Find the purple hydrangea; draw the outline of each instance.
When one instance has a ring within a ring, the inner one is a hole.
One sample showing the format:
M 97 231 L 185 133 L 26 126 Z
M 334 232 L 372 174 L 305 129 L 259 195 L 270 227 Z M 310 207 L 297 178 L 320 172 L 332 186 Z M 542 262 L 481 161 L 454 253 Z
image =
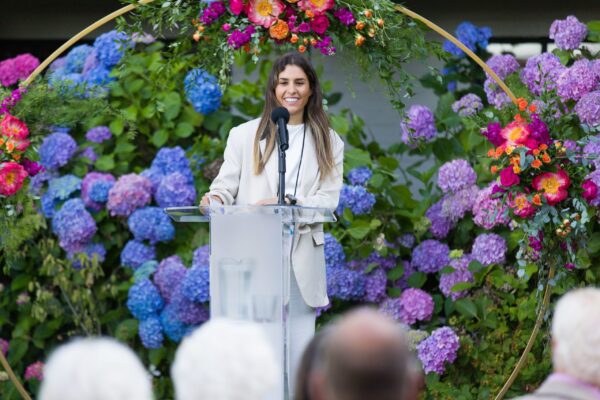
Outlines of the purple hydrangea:
M 221 104 L 222 93 L 219 85 L 217 79 L 206 71 L 200 68 L 197 68 L 190 71 L 185 77 L 184 82 L 185 93 L 187 98 L 193 106 L 194 110 L 204 115 L 207 115 L 217 110 Z
M 401 321 L 400 317 L 401 303 L 400 298 L 385 298 L 379 305 L 379 311 L 383 314 L 396 321 Z
M 146 178 L 132 173 L 120 177 L 109 191 L 107 207 L 112 216 L 128 216 L 138 208 L 143 207 L 151 202 L 152 186 L 151 182 Z
M 93 128 L 92 128 L 86 132 L 85 136 L 87 140 L 93 142 L 97 143 L 101 143 L 104 141 L 109 140 L 112 136 L 110 129 L 106 126 L 98 126 Z
M 335 10 L 334 15 L 343 25 L 349 26 L 355 23 L 356 22 L 354 17 L 352 13 L 348 8 L 342 7 Z
M 485 266 L 496 264 L 503 264 L 506 259 L 507 244 L 504 238 L 496 234 L 479 234 L 476 238 L 473 244 L 472 253 L 473 258 Z
M 128 219 L 128 225 L 129 229 L 133 234 L 135 239 L 139 241 L 147 240 L 153 244 L 160 242 L 167 242 L 173 240 L 175 235 L 175 229 L 168 215 L 161 208 L 155 207 L 144 207 L 133 212 Z
M 600 77 L 597 74 L 591 61 L 586 59 L 580 59 L 574 63 L 571 67 L 563 70 L 559 76 L 557 82 L 557 94 L 564 100 L 578 100 L 584 95 L 593 91 L 597 88 Z
M 434 306 L 433 298 L 429 294 L 422 290 L 417 288 L 410 288 L 403 291 L 401 295 L 399 304 L 400 306 L 399 314 L 400 322 L 411 325 L 419 321 L 427 321 L 432 317 Z
M 101 35 L 96 38 L 93 45 L 98 61 L 106 67 L 110 68 L 116 65 L 120 61 L 124 54 L 124 50 L 131 45 L 126 34 L 113 30 Z
M 437 130 L 435 124 L 435 119 L 432 111 L 428 107 L 421 105 L 412 105 L 409 109 L 406 115 L 406 119 L 400 125 L 402 134 L 401 139 L 407 145 L 413 146 L 421 142 L 430 142 L 437 134 Z
M 159 316 L 153 316 L 140 322 L 138 328 L 138 333 L 142 343 L 145 348 L 152 349 L 157 349 L 162 347 L 163 345 L 164 338 L 162 326 Z
M 376 268 L 368 274 L 365 279 L 365 294 L 363 300 L 367 302 L 378 303 L 383 300 L 386 294 L 387 278 L 386 271 L 382 268 Z
M 372 177 L 372 170 L 367 167 L 359 167 L 355 168 L 348 173 L 348 180 L 351 185 L 360 185 L 362 186 L 366 184 L 368 180 Z
M 589 142 L 583 147 L 583 157 L 592 165 L 597 169 L 600 167 L 600 134 L 591 138 Z
M 467 269 L 472 259 L 470 255 L 464 255 L 460 258 L 450 260 L 450 266 L 454 268 L 454 271 L 450 273 L 442 274 L 440 278 L 439 287 L 444 296 L 449 297 L 454 301 L 465 296 L 469 290 L 453 291 L 451 290 L 456 284 L 466 282 L 474 282 L 474 277 L 472 272 Z
M 449 219 L 453 223 L 457 222 L 463 218 L 467 212 L 471 212 L 475 203 L 475 200 L 479 192 L 478 186 L 474 185 L 460 190 L 455 193 L 447 195 L 443 198 L 441 212 L 443 216 Z
M 449 246 L 434 239 L 428 239 L 419 244 L 413 251 L 412 256 L 412 264 L 418 271 L 426 273 L 435 273 L 437 272 L 449 264 Z
M 152 283 L 150 280 L 146 279 L 138 282 L 131 286 L 128 293 L 127 306 L 134 317 L 139 320 L 144 320 L 160 312 L 164 306 L 164 302 L 157 288 Z
M 68 174 L 63 176 L 51 179 L 48 183 L 48 189 L 47 194 L 51 197 L 56 200 L 65 200 L 69 198 L 72 194 L 81 189 L 82 185 L 82 180 L 74 175 Z
M 340 193 L 339 203 L 336 212 L 338 215 L 342 215 L 346 207 L 355 215 L 362 215 L 369 214 L 376 202 L 375 195 L 369 192 L 365 187 L 348 185 L 344 184 Z
M 165 307 L 160 315 L 160 319 L 164 332 L 168 338 L 174 342 L 180 342 L 183 338 L 185 336 L 191 332 L 191 327 L 180 320 L 177 316 L 177 310 L 174 304 L 170 304 Z
M 189 179 L 179 172 L 176 172 L 171 174 L 164 176 L 157 188 L 155 194 L 155 200 L 160 207 L 168 207 L 187 206 L 194 205 L 196 201 L 196 191 L 194 186 L 188 183 Z
M 327 268 L 340 268 L 344 266 L 346 257 L 342 246 L 337 240 L 334 236 L 329 233 L 325 233 L 324 238 L 324 244 L 325 262 Z
M 487 78 L 484 83 L 484 91 L 485 91 L 488 103 L 493 106 L 498 110 L 502 109 L 506 105 L 511 103 L 511 100 L 508 96 L 498 85 L 495 81 L 490 78 Z
M 9 347 L 9 343 L 7 340 L 0 338 L 0 350 L 4 356 L 6 356 L 8 352 Z
M 65 69 L 67 73 L 81 73 L 83 69 L 85 62 L 87 58 L 93 50 L 92 46 L 84 44 L 76 46 L 71 49 L 66 57 L 66 62 Z
M 205 245 L 197 248 L 193 253 L 192 268 L 199 267 L 208 268 L 210 261 L 210 249 L 209 245 Z
M 408 282 L 408 280 L 413 273 L 417 271 L 416 270 L 412 264 L 407 260 L 402 260 L 403 270 L 403 275 L 395 282 L 394 286 L 403 290 L 409 287 Z
M 73 156 L 77 149 L 77 145 L 74 139 L 69 134 L 61 132 L 56 132 L 47 136 L 43 141 L 39 149 L 40 162 L 46 169 L 53 170 L 66 165 Z
M 142 243 L 134 240 L 129 240 L 123 249 L 120 256 L 121 265 L 131 268 L 135 270 L 143 264 L 148 261 L 152 260 L 156 258 L 156 254 L 154 246 L 149 246 Z
M 486 64 L 497 74 L 499 78 L 503 80 L 510 75 L 515 72 L 519 69 L 519 64 L 516 58 L 512 55 L 508 54 L 502 55 L 495 55 L 489 58 Z M 486 73 L 487 78 L 491 78 L 491 76 Z
M 454 223 L 443 211 L 443 206 L 445 199 L 443 198 L 434 204 L 426 211 L 425 215 L 429 220 L 431 224 L 429 229 L 432 234 L 435 238 L 441 239 L 446 237 L 450 230 L 454 227 Z
M 95 257 L 99 265 L 105 260 L 106 253 L 106 249 L 102 243 L 88 243 L 80 249 L 73 249 L 74 251 L 68 253 L 68 259 L 72 261 L 72 266 L 76 269 L 80 269 L 92 264 L 91 263 Z M 81 255 L 85 256 L 86 261 L 81 261 Z
M 108 200 L 108 193 L 116 181 L 113 175 L 107 173 L 89 172 L 83 179 L 82 184 L 81 195 L 85 205 L 89 208 L 95 211 L 99 211 L 103 208 L 103 204 Z
M 406 233 L 397 238 L 397 242 L 403 247 L 410 249 L 414 246 L 416 240 L 414 235 L 410 233 Z
M 481 98 L 475 94 L 469 93 L 453 103 L 452 106 L 452 110 L 462 117 L 466 117 L 474 115 L 478 112 L 483 109 L 483 104 Z
M 209 269 L 202 267 L 196 267 L 188 270 L 181 284 L 181 290 L 184 296 L 191 301 L 201 303 L 209 301 L 210 297 L 209 284 Z
M 185 152 L 181 147 L 177 146 L 172 148 L 161 148 L 155 156 L 152 162 L 151 167 L 148 171 L 146 176 L 151 180 L 155 189 L 157 189 L 163 177 L 176 172 L 183 174 L 187 179 L 187 183 L 191 185 L 194 183 L 193 175 L 190 167 L 190 163 L 185 154 Z
M 492 197 L 495 183 L 491 183 L 487 188 L 480 190 L 475 200 L 472 211 L 474 216 L 473 220 L 475 224 L 486 229 L 491 229 L 495 226 L 500 225 L 507 225 L 510 221 L 507 208 L 505 204 L 502 204 L 502 199 L 498 198 Z
M 58 176 L 58 173 L 55 171 L 48 171 L 44 169 L 44 170 L 30 179 L 30 184 L 29 189 L 31 193 L 37 196 L 41 195 L 42 190 L 45 182 L 46 182 L 53 178 Z
M 162 260 L 159 265 L 153 276 L 153 282 L 157 287 L 162 297 L 168 302 L 170 302 L 172 295 L 187 273 L 187 269 L 181 260 L 179 256 L 175 255 L 170 257 L 169 257 Z
M 182 323 L 196 325 L 208 320 L 209 316 L 208 308 L 204 305 L 200 303 L 192 301 L 185 296 L 182 289 L 182 285 L 178 285 L 178 289 L 174 293 L 171 302 L 174 308 L 177 317 Z
M 417 347 L 417 351 L 418 357 L 423 366 L 425 373 L 429 373 L 434 372 L 438 374 L 444 374 L 446 363 L 453 363 L 456 359 L 460 343 L 458 335 L 449 327 L 442 327 L 433 331 L 430 336 L 422 341 Z
M 600 91 L 593 91 L 585 94 L 580 98 L 575 107 L 575 112 L 578 116 L 581 122 L 589 126 L 595 126 L 600 125 Z
M 557 56 L 551 53 L 542 53 L 542 54 L 529 58 L 520 75 L 522 81 L 534 95 L 539 96 L 545 88 L 549 90 L 555 89 L 558 78 L 565 68 L 562 64 Z
M 370 264 L 375 264 L 387 271 L 397 266 L 397 258 L 394 254 L 390 254 L 385 257 L 380 254 L 376 251 L 373 251 L 364 261 L 367 267 Z
M 85 208 L 83 201 L 77 198 L 68 200 L 64 203 L 58 212 L 57 211 L 52 220 L 52 230 L 59 238 L 59 245 L 68 252 L 78 249 L 89 242 L 97 231 L 96 222 Z
M 98 156 L 92 147 L 85 147 L 81 153 L 80 152 L 79 158 L 83 159 L 86 163 L 93 164 L 97 161 L 98 157 Z
M 343 267 L 334 267 L 332 268 L 327 268 L 327 292 L 330 297 L 336 298 L 342 300 L 359 300 L 363 298 L 365 294 L 365 276 L 361 271 L 353 270 Z
M 563 20 L 555 20 L 551 25 L 549 32 L 549 38 L 554 40 L 557 47 L 563 50 L 573 50 L 578 48 L 587 35 L 588 31 L 587 26 L 579 21 L 576 17 L 572 15 Z
M 438 172 L 438 185 L 443 192 L 446 193 L 450 192 L 454 193 L 460 190 L 471 186 L 475 184 L 477 179 L 477 175 L 474 170 L 466 160 L 462 159 L 458 159 L 450 162 L 447 162 L 441 166 Z

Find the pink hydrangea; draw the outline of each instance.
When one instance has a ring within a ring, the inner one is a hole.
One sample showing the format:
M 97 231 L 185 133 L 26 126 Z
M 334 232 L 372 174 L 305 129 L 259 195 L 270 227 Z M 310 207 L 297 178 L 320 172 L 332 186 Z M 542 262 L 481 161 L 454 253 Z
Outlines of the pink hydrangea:
M 145 206 L 151 202 L 152 184 L 149 179 L 135 174 L 128 174 L 119 178 L 113 187 L 109 190 L 107 207 L 111 215 L 128 216 L 138 208 Z
M 434 307 L 434 303 L 432 298 L 429 294 L 422 290 L 417 288 L 408 288 L 400 295 L 400 308 L 399 313 L 400 321 L 406 324 L 411 325 L 419 321 L 428 321 L 432 316 Z
M 39 381 L 43 381 L 43 372 L 44 364 L 40 361 L 38 361 L 28 366 L 25 371 L 24 376 L 26 380 L 31 380 L 35 379 Z

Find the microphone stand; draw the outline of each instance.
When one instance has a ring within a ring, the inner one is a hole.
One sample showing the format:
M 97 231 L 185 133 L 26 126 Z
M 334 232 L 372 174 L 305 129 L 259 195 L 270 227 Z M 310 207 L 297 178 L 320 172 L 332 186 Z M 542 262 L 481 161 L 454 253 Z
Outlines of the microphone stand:
M 282 146 L 278 146 L 278 160 L 279 182 L 278 201 L 278 205 L 282 206 L 285 205 L 285 184 L 286 162 L 286 155 L 285 150 L 283 150 Z

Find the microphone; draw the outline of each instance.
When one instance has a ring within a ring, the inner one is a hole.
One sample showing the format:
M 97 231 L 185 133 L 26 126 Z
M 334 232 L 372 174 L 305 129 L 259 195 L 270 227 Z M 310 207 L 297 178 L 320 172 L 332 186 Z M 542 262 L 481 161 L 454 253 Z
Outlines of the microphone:
M 287 150 L 289 147 L 288 135 L 287 126 L 286 126 L 289 121 L 290 116 L 289 112 L 286 108 L 282 107 L 277 107 L 272 111 L 271 115 L 271 119 L 277 126 L 279 147 L 283 151 Z

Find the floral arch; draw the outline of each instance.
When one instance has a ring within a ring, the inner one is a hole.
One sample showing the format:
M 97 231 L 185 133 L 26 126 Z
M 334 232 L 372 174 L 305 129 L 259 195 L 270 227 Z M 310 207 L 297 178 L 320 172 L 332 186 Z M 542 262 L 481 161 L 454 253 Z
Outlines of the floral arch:
M 109 334 L 133 346 L 155 374 L 158 396 L 169 396 L 168 369 L 176 343 L 192 328 L 207 319 L 207 253 L 202 233 L 169 223 L 159 208 L 194 202 L 216 173 L 228 129 L 260 111 L 260 92 L 269 63 L 262 55 L 283 48 L 331 55 L 339 50 L 351 53 L 366 76 L 376 71 L 389 89 L 390 102 L 401 110 L 404 91 L 410 91 L 409 76 L 401 69 L 404 61 L 434 53 L 446 58 L 447 74 L 426 76 L 422 81 L 441 95 L 435 115 L 424 106 L 411 106 L 402 122 L 402 142 L 385 150 L 365 136 L 364 121 L 347 110 L 331 117 L 335 129 L 354 147 L 346 155 L 347 176 L 338 213 L 341 221 L 327 237 L 326 248 L 331 307 L 320 311 L 322 324 L 354 303 L 371 303 L 412 328 L 410 333 L 425 369 L 429 397 L 477 398 L 519 393 L 544 377 L 549 365 L 548 349 L 539 336 L 552 294 L 599 279 L 591 265 L 600 247 L 594 238 L 599 179 L 594 173 L 599 116 L 587 110 L 597 95 L 600 72 L 584 82 L 569 83 L 597 65 L 592 52 L 575 53 L 584 37 L 599 38 L 592 24 L 578 42 L 564 33 L 583 29 L 578 20 L 557 21 L 550 31 L 560 49 L 542 56 L 521 70 L 514 57 L 498 56 L 482 62 L 489 33 L 470 24 L 458 27 L 456 38 L 428 20 L 392 2 L 313 0 L 229 0 L 200 2 L 144 0 L 127 5 L 81 31 L 35 68 L 12 92 L 2 93 L 0 182 L 7 215 L 0 220 L 2 230 L 12 234 L 1 239 L 4 268 L 0 298 L 8 311 L 0 316 L 4 322 L 17 321 L 14 329 L 0 325 L 1 362 L 22 398 L 30 398 L 7 361 L 25 374 L 30 391 L 36 390 L 36 364 L 22 365 L 74 334 Z M 100 35 L 93 46 L 74 44 L 94 30 L 127 13 L 118 23 L 123 32 Z M 259 83 L 231 83 L 229 71 L 235 61 L 249 70 L 259 69 Z M 435 168 L 424 171 L 418 165 L 398 167 L 401 155 L 423 153 L 435 160 Z M 149 21 L 158 35 L 176 27 L 182 31 L 166 46 L 141 32 Z M 427 26 L 446 38 L 445 53 L 423 38 Z M 404 175 L 423 182 L 422 202 L 415 200 Z M 467 94 L 459 99 L 448 88 L 457 81 L 464 87 L 453 92 Z M 10 397 L 17 398 L 13 387 L 2 381 Z M 486 92 L 488 106 L 474 94 Z M 442 343 L 448 352 L 433 351 Z M 171 291 L 172 280 L 183 281 Z M 339 96 L 326 96 L 332 105 Z M 461 378 L 465 366 L 472 372 Z

